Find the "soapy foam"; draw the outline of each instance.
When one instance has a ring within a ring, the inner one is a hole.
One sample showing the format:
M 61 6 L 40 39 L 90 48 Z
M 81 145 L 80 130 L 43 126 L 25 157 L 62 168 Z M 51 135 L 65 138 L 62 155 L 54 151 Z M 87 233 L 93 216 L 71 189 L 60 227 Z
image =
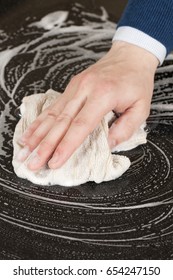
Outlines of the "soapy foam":
M 0 37 L 7 42 L 7 49 L 0 52 L 0 89 L 2 93 L 0 104 L 1 108 L 0 125 L 1 132 L 0 137 L 0 183 L 3 193 L 1 204 L 3 209 L 0 215 L 0 219 L 12 225 L 35 232 L 64 239 L 103 246 L 115 247 L 122 246 L 129 248 L 133 246 L 131 241 L 138 245 L 138 249 L 143 248 L 143 242 L 147 240 L 157 240 L 161 237 L 172 235 L 172 209 L 173 197 L 172 193 L 173 161 L 171 152 L 173 147 L 172 133 L 173 115 L 172 107 L 173 101 L 172 89 L 173 85 L 173 56 L 169 55 L 167 63 L 158 69 L 156 74 L 155 85 L 150 117 L 148 121 L 151 130 L 148 143 L 145 147 L 141 147 L 127 153 L 132 162 L 132 166 L 124 177 L 114 182 L 96 186 L 92 183 L 81 188 L 72 189 L 70 195 L 60 187 L 41 187 L 26 182 L 15 177 L 11 166 L 12 146 L 12 138 L 15 125 L 18 120 L 15 114 L 15 110 L 20 104 L 23 96 L 46 91 L 46 89 L 51 88 L 62 92 L 73 75 L 80 72 L 103 56 L 111 45 L 111 41 L 115 31 L 115 24 L 109 20 L 107 13 L 103 8 L 100 14 L 89 13 L 77 5 L 70 11 L 58 11 L 48 15 L 21 30 L 21 37 L 25 36 L 25 32 L 30 35 L 30 39 L 25 43 L 8 47 L 8 35 L 1 31 Z M 75 11 L 82 12 L 83 21 L 80 26 L 71 16 Z M 92 220 L 91 226 L 84 225 L 80 217 L 84 215 L 88 219 Z M 15 215 L 9 206 L 18 204 Z M 54 213 L 53 217 L 42 215 L 43 211 L 47 213 Z M 160 235 L 152 231 L 152 227 L 156 227 Z M 17 213 L 21 207 L 22 212 Z M 96 229 L 94 225 L 99 225 Z

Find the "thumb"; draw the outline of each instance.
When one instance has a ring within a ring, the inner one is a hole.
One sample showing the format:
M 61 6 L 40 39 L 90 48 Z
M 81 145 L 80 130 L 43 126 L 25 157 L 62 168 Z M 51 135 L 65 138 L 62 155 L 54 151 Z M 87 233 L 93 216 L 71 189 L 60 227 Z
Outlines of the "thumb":
M 108 137 L 108 141 L 110 148 L 112 148 L 121 143 L 129 139 L 139 128 L 144 121 L 145 121 L 149 114 L 148 110 L 144 109 L 143 106 L 139 106 L 139 103 L 137 107 L 137 105 L 128 109 L 114 122 L 110 128 Z

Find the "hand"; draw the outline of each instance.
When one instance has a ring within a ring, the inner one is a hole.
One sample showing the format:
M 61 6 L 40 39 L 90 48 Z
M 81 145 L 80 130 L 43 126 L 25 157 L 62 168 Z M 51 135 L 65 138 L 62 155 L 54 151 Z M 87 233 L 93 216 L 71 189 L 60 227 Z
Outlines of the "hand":
M 35 121 L 34 121 L 23 135 L 21 141 L 30 153 L 37 147 L 37 155 L 30 159 L 28 166 L 32 171 L 41 168 L 47 161 L 50 168 L 58 168 L 62 166 L 72 154 L 82 143 L 85 139 L 95 128 L 104 116 L 106 114 L 112 110 L 121 113 L 121 117 L 111 126 L 109 133 L 109 141 L 110 147 L 114 146 L 128 139 L 148 117 L 150 110 L 150 106 L 153 90 L 154 76 L 158 63 L 157 58 L 147 51 L 134 45 L 123 42 L 115 42 L 108 53 L 104 57 L 84 71 L 73 78 L 68 85 L 63 95 L 57 99 L 55 103 L 41 113 Z M 24 156 L 21 160 L 25 160 L 28 154 Z

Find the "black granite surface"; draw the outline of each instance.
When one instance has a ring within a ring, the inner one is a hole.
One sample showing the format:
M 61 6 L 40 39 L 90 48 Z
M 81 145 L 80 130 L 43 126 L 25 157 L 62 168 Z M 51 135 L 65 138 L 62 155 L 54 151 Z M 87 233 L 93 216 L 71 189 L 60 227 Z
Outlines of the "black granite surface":
M 51 87 L 62 92 L 73 75 L 78 73 L 99 59 L 109 49 L 114 31 L 114 23 L 122 9 L 122 1 L 79 1 L 75 4 L 71 1 L 22 1 L 15 1 L 11 5 L 4 1 L 0 2 L 2 15 L 0 19 L 0 164 L 0 259 L 173 259 L 173 134 L 173 55 L 156 72 L 154 94 L 152 102 L 151 114 L 148 120 L 148 143 L 124 154 L 130 157 L 132 164 L 129 170 L 120 178 L 116 180 L 99 184 L 91 182 L 77 187 L 67 188 L 59 186 L 38 186 L 19 178 L 14 174 L 12 166 L 12 139 L 15 126 L 18 120 L 16 112 L 23 96 L 38 92 L 43 92 Z M 64 9 L 69 12 L 67 19 L 60 25 L 47 30 L 40 26 L 31 23 L 37 22 L 48 13 Z M 112 9 L 113 2 L 117 2 L 117 11 L 113 16 Z M 109 18 L 105 18 L 105 10 L 99 6 L 104 6 L 109 13 Z M 75 30 L 69 29 L 73 25 L 77 26 Z

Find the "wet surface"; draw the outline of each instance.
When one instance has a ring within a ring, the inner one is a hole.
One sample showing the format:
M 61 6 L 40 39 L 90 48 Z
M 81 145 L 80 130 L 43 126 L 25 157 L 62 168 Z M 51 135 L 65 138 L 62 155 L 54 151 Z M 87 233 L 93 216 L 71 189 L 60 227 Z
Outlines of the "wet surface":
M 63 92 L 71 77 L 80 72 L 103 56 L 111 45 L 111 41 L 115 28 L 113 16 L 108 16 L 106 9 L 95 4 L 89 8 L 80 4 L 73 5 L 59 9 L 52 6 L 48 12 L 59 12 L 56 14 L 52 14 L 41 20 L 36 11 L 34 16 L 27 17 L 15 31 L 11 32 L 9 20 L 5 19 L 8 24 L 1 25 L 0 36 L 0 109 L 1 113 L 0 124 L 0 259 L 173 259 L 173 189 L 173 66 L 173 55 L 156 72 L 154 93 L 152 104 L 151 114 L 148 120 L 148 143 L 124 154 L 130 158 L 132 164 L 129 170 L 119 179 L 101 184 L 88 183 L 77 187 L 69 188 L 57 186 L 38 186 L 19 178 L 14 174 L 12 166 L 12 139 L 15 126 L 18 120 L 18 114 L 16 110 L 20 104 L 23 96 L 46 91 L 50 88 Z M 43 10 L 42 17 L 47 15 L 47 10 Z

